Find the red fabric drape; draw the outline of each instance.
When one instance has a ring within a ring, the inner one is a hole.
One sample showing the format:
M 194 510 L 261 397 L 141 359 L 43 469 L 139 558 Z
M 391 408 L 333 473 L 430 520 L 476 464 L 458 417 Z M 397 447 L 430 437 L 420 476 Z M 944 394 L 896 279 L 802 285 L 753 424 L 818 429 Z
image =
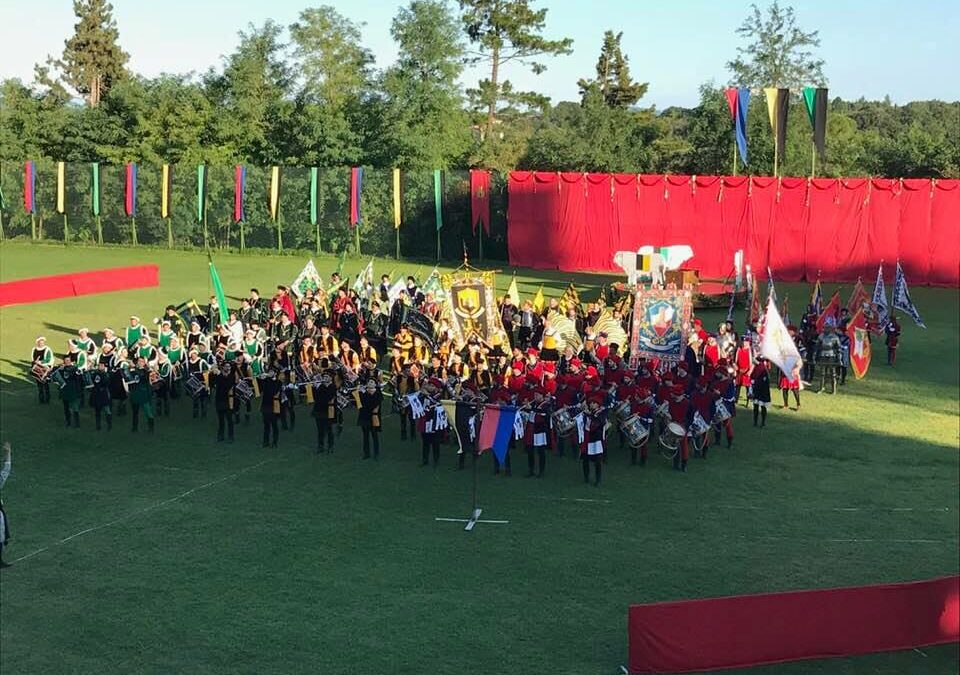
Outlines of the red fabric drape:
M 629 673 L 672 673 L 746 667 L 804 659 L 838 657 L 956 642 L 960 639 L 960 577 L 955 576 L 918 582 L 717 598 L 630 606 L 628 615 Z
M 489 235 L 490 229 L 490 199 L 489 195 L 490 185 L 490 171 L 478 169 L 471 169 L 470 173 L 471 195 L 471 229 L 475 235 L 478 222 L 482 226 L 485 233 Z
M 824 281 L 854 282 L 858 276 L 872 279 L 881 260 L 891 263 L 899 257 L 911 284 L 960 285 L 960 181 L 917 179 L 820 179 L 755 177 L 514 172 L 509 175 L 508 245 L 511 264 L 543 269 L 619 271 L 612 261 L 617 250 L 634 251 L 642 245 L 660 246 L 689 244 L 695 257 L 685 265 L 707 277 L 724 277 L 732 271 L 734 252 L 743 249 L 746 262 L 763 277 L 768 264 L 775 278 L 787 281 L 815 280 L 819 271 Z
M 157 286 L 159 285 L 159 266 L 152 265 L 112 268 L 50 276 L 32 278 L 0 283 L 0 306 L 40 302 L 53 299 Z

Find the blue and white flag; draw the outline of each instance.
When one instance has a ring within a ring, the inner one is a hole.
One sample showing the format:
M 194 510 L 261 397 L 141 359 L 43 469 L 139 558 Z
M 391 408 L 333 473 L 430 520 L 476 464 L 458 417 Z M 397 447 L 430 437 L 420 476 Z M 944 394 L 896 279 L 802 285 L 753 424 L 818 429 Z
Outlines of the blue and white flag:
M 889 319 L 889 309 L 885 289 L 885 285 L 883 277 L 882 262 L 879 268 L 871 302 L 875 307 L 877 322 L 880 332 L 884 329 Z
M 895 282 L 893 290 L 892 303 L 894 309 L 898 309 L 906 313 L 914 320 L 916 324 L 922 328 L 926 328 L 909 294 L 908 288 L 904 273 L 898 260 L 897 264 Z

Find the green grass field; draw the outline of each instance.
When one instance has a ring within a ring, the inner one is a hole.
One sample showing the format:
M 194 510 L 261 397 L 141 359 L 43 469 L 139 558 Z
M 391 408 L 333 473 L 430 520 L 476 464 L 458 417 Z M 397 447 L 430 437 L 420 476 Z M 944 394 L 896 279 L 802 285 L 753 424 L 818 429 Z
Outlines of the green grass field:
M 733 450 L 719 449 L 681 476 L 657 455 L 646 468 L 630 467 L 626 451 L 612 451 L 602 488 L 584 485 L 572 458 L 552 459 L 543 480 L 493 477 L 489 457 L 483 457 L 479 488 L 485 517 L 509 520 L 507 525 L 481 524 L 472 534 L 434 517 L 465 517 L 470 505 L 471 472 L 457 472 L 454 450 L 446 448 L 439 469 L 419 467 L 419 445 L 399 442 L 394 419 L 387 420 L 381 462 L 362 462 L 352 413 L 332 456 L 315 457 L 313 421 L 301 406 L 295 432 L 281 434 L 279 450 L 261 450 L 257 417 L 233 445 L 215 443 L 215 418 L 196 422 L 182 399 L 152 435 L 130 433 L 129 418 L 118 418 L 112 434 L 94 432 L 91 409 L 84 408 L 81 430 L 64 429 L 59 402 L 40 408 L 23 366 L 36 335 L 43 334 L 59 354 L 76 327 L 121 327 L 132 312 L 150 320 L 169 302 L 209 296 L 205 258 L 198 253 L 3 244 L 0 248 L 0 280 L 156 261 L 161 267 L 161 287 L 6 308 L 0 314 L 0 429 L 14 447 L 14 470 L 3 492 L 14 534 L 6 557 L 16 564 L 0 575 L 0 671 L 5 675 L 49 673 L 367 673 L 530 673 L 613 674 L 626 660 L 626 606 L 640 602 L 921 579 L 958 571 L 958 328 L 958 290 L 912 290 L 929 330 L 905 324 L 897 368 L 887 368 L 881 343 L 867 379 L 848 383 L 837 397 L 804 394 L 802 413 L 774 409 L 762 432 L 740 414 Z M 753 669 L 759 675 L 957 673 L 957 648 L 949 647 Z M 229 296 L 290 282 L 305 262 L 301 257 L 221 257 L 216 262 Z M 570 275 L 520 272 L 521 294 L 532 294 L 543 280 L 557 296 Z M 806 285 L 783 285 L 797 310 L 808 292 Z M 592 298 L 598 278 L 580 277 L 581 297 Z M 417 266 L 382 261 L 376 272 L 415 270 Z M 327 257 L 316 262 L 325 277 L 337 262 Z M 345 271 L 356 273 L 367 260 L 352 260 Z M 722 316 L 716 311 L 703 317 L 712 327 Z

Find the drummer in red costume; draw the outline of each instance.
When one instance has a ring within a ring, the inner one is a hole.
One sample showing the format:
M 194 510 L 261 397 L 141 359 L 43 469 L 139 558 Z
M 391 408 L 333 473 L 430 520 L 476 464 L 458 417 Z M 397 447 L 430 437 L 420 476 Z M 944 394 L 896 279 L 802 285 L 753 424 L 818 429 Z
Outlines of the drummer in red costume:
M 716 395 L 710 387 L 711 383 L 710 378 L 706 376 L 701 376 L 698 380 L 690 396 L 690 403 L 694 414 L 698 413 L 703 420 L 709 424 L 713 417 L 714 413 L 714 406 L 716 399 Z M 702 457 L 706 459 L 709 446 L 709 426 L 702 436 Z
M 669 410 L 669 415 L 672 422 L 679 425 L 685 429 L 689 429 L 689 418 L 691 414 L 690 402 L 681 386 L 675 385 L 669 389 L 667 399 Z M 679 440 L 679 452 L 674 456 L 673 469 L 686 472 L 689 456 L 689 446 L 685 433 Z
M 606 411 L 603 405 L 604 399 L 602 393 L 596 392 L 587 399 L 587 411 L 585 417 L 585 441 L 581 456 L 584 482 L 589 484 L 590 474 L 590 465 L 594 465 L 595 486 L 599 486 L 601 479 L 602 467 L 605 448 L 605 427 L 607 419 Z
M 550 413 L 547 392 L 541 387 L 536 387 L 531 390 L 528 401 L 531 408 L 528 414 L 529 418 L 524 428 L 524 443 L 528 460 L 528 472 L 527 477 L 542 477 L 545 471 L 546 451 L 549 439 L 550 425 Z
M 653 420 L 655 408 L 652 395 L 649 389 L 641 387 L 636 387 L 631 400 L 631 415 L 639 415 L 642 421 L 652 430 Z M 631 464 L 637 464 L 638 452 L 640 459 L 640 464 L 645 466 L 648 455 L 648 446 L 649 434 L 639 447 L 635 447 L 631 446 Z
M 745 335 L 741 341 L 740 346 L 736 349 L 734 366 L 736 371 L 735 380 L 735 404 L 739 402 L 741 389 L 744 388 L 749 389 L 751 382 L 750 374 L 753 368 L 752 350 L 750 338 Z M 745 406 L 749 407 L 749 391 L 746 397 Z
M 721 359 L 714 374 L 713 390 L 729 415 L 722 423 L 714 425 L 714 443 L 720 444 L 721 425 L 726 433 L 727 447 L 732 447 L 734 435 L 732 423 L 732 419 L 736 414 L 736 389 L 732 378 L 727 371 L 726 359 Z

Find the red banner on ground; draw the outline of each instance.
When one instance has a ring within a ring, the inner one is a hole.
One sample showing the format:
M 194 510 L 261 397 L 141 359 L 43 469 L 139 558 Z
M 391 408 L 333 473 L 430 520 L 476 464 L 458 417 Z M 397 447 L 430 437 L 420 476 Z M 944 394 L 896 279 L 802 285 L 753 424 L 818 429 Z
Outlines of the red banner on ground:
M 628 617 L 630 673 L 673 673 L 745 667 L 796 660 L 848 656 L 957 642 L 960 638 L 960 575 L 918 582 L 730 597 L 630 606 Z
M 741 250 L 754 270 L 772 269 L 778 281 L 814 281 L 819 270 L 824 281 L 848 282 L 873 276 L 880 262 L 900 259 L 911 284 L 960 286 L 960 179 L 824 179 L 752 177 L 566 173 L 515 171 L 509 175 L 508 242 L 510 265 L 569 271 L 620 271 L 612 261 L 616 251 L 635 251 L 641 246 L 691 245 L 695 256 L 683 266 L 700 270 L 702 276 L 721 278 L 733 272 L 733 252 Z
M 0 284 L 0 306 L 38 302 L 67 297 L 157 286 L 159 285 L 159 268 L 156 264 L 139 266 L 104 269 L 13 281 Z

